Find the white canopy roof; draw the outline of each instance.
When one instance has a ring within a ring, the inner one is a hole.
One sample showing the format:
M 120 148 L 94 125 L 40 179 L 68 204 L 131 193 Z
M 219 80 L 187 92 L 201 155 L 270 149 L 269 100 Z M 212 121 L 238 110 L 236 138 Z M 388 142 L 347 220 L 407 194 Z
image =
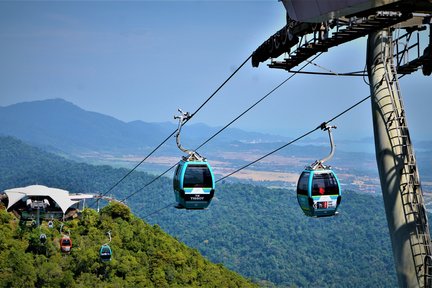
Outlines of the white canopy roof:
M 88 194 L 70 195 L 68 191 L 60 189 L 55 188 L 51 188 L 41 185 L 31 185 L 31 186 L 9 189 L 4 191 L 8 197 L 9 201 L 7 210 L 24 197 L 45 196 L 51 197 L 58 205 L 65 214 L 68 208 L 77 203 L 82 199 L 87 198 L 93 198 L 93 196 Z

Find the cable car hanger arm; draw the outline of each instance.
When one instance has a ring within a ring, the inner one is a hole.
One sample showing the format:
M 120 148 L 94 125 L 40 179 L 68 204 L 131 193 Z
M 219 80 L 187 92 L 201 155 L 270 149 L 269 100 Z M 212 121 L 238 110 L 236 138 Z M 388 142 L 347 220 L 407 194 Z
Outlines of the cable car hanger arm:
M 204 161 L 206 160 L 195 151 L 187 149 L 183 147 L 182 146 L 180 142 L 180 135 L 182 126 L 193 116 L 188 112 L 184 112 L 180 109 L 177 110 L 182 114 L 178 115 L 179 116 L 174 115 L 174 119 L 178 119 L 179 123 L 177 131 L 175 135 L 178 148 L 182 151 L 190 155 L 187 159 L 188 161 L 195 160 L 200 161 Z
M 331 159 L 334 155 L 335 151 L 335 147 L 333 137 L 331 131 L 332 129 L 336 129 L 338 127 L 334 126 L 327 125 L 327 122 L 323 122 L 320 126 L 319 128 L 324 131 L 328 131 L 329 138 L 330 142 L 331 150 L 328 156 L 320 160 L 315 161 L 310 167 L 313 169 L 315 169 L 319 167 L 324 168 L 325 168 L 325 164 L 324 166 L 323 163 Z

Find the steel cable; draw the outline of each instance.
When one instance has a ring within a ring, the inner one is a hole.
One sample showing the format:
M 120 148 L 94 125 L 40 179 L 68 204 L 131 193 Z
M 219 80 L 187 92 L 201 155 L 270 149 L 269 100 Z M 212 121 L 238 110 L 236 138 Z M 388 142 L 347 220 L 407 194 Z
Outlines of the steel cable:
M 106 195 L 110 192 L 122 182 L 134 171 L 144 162 L 155 152 L 163 145 L 176 133 L 177 129 L 176 129 L 148 154 L 147 156 L 131 169 L 119 180 L 113 185 L 105 192 L 101 194 L 101 196 L 105 196 Z M 204 107 L 222 88 L 249 60 L 253 56 L 251 55 L 247 57 L 247 58 L 220 86 L 200 105 L 183 124 L 183 125 L 186 123 Z M 167 170 L 165 173 L 168 172 Z M 90 205 L 91 206 L 95 204 Z

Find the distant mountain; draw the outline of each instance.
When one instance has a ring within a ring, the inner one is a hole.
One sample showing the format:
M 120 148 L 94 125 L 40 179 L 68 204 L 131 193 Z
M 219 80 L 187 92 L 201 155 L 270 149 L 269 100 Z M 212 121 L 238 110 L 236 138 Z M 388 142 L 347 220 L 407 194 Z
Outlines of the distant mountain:
M 12 136 L 51 152 L 73 159 L 79 159 L 94 163 L 102 163 L 121 166 L 125 163 L 128 168 L 131 163 L 121 161 L 129 155 L 140 158 L 151 151 L 168 136 L 176 130 L 177 126 L 174 122 L 152 123 L 140 121 L 124 122 L 109 116 L 84 110 L 73 104 L 61 99 L 48 100 L 20 103 L 0 108 L 0 135 Z M 247 163 L 248 159 L 254 159 L 271 151 L 290 141 L 285 137 L 241 130 L 229 127 L 198 151 L 208 158 L 224 162 L 224 166 L 238 167 Z M 335 167 L 360 177 L 377 177 L 373 143 L 372 139 L 337 141 L 337 151 L 331 163 Z M 258 170 L 296 172 L 311 162 L 328 154 L 329 149 L 327 136 L 314 139 L 306 139 L 278 152 L 278 156 L 287 157 L 295 157 L 303 160 L 297 162 L 289 161 L 290 165 L 283 161 L 264 166 L 260 163 L 254 166 Z M 194 149 L 215 134 L 221 128 L 208 126 L 201 123 L 188 123 L 183 128 L 182 143 L 186 148 Z M 419 165 L 424 180 L 431 181 L 432 173 L 429 163 L 432 156 L 430 142 L 421 142 L 416 145 Z M 176 146 L 174 136 L 158 150 L 157 156 L 172 156 L 179 157 L 180 153 Z M 153 172 L 167 169 L 166 167 L 147 167 Z M 351 179 L 347 179 L 350 184 Z
M 0 108 L 0 120 L 2 124 L 0 130 L 0 134 L 13 136 L 30 143 L 45 146 L 50 146 L 67 151 L 92 151 L 96 150 L 100 151 L 122 149 L 129 147 L 132 149 L 138 149 L 147 145 L 153 145 L 156 139 L 165 134 L 168 128 L 158 124 L 153 125 L 149 123 L 133 123 L 129 124 L 118 120 L 112 117 L 98 113 L 86 111 L 73 104 L 60 99 L 48 100 L 22 103 Z
M 15 137 L 35 145 L 53 149 L 58 149 L 68 152 L 87 152 L 92 151 L 118 153 L 135 153 L 152 149 L 169 135 L 177 128 L 176 124 L 168 122 L 162 123 L 149 123 L 141 121 L 135 121 L 127 123 L 103 114 L 87 111 L 71 103 L 61 99 L 48 100 L 20 103 L 0 108 L 0 134 Z M 239 129 L 227 129 L 216 140 L 220 142 L 235 140 L 247 143 L 278 141 L 286 140 L 286 138 L 252 132 L 246 132 Z M 182 139 L 189 145 L 198 145 L 220 129 L 202 124 L 192 124 L 184 127 L 185 135 Z M 175 141 L 173 137 L 165 149 L 175 148 Z

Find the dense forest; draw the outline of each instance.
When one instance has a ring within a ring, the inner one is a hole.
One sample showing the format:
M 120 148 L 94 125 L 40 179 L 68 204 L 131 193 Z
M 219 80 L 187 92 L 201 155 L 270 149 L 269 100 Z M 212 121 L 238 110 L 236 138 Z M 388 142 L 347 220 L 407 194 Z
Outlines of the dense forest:
M 179 210 L 174 208 L 174 197 L 170 178 L 162 178 L 146 188 L 140 189 L 155 177 L 143 172 L 134 172 L 112 192 L 120 200 L 134 192 L 139 192 L 127 202 L 133 213 L 151 224 L 159 227 L 187 245 L 196 248 L 211 261 L 222 264 L 262 285 L 284 287 L 296 286 L 305 287 L 393 287 L 397 285 L 389 238 L 381 196 L 344 191 L 339 217 L 319 219 L 305 217 L 298 206 L 294 191 L 286 189 L 270 189 L 260 186 L 248 185 L 232 182 L 218 183 L 214 200 L 208 209 L 200 211 Z M 108 166 L 95 166 L 70 161 L 42 151 L 9 137 L 2 137 L 0 141 L 0 160 L 1 190 L 34 184 L 39 184 L 68 190 L 72 192 L 95 193 L 106 191 L 129 170 L 115 169 Z
M 70 254 L 61 253 L 59 241 L 62 236 L 57 228 L 61 225 L 57 220 L 52 229 L 45 223 L 38 227 L 34 227 L 14 218 L 11 213 L 7 213 L 4 206 L 0 204 L 0 287 L 141 287 L 252 287 L 256 286 L 236 273 L 228 270 L 221 265 L 210 263 L 197 250 L 189 248 L 182 243 L 163 232 L 158 225 L 151 226 L 131 214 L 127 206 L 115 203 L 104 207 L 99 213 L 92 209 L 85 209 L 79 219 L 65 222 L 63 230 L 70 234 L 73 245 Z M 111 232 L 112 240 L 109 244 L 113 252 L 111 261 L 102 262 L 99 258 L 99 250 L 101 245 L 108 242 L 107 230 Z M 40 234 L 46 234 L 45 242 L 40 241 Z
M 335 217 L 317 219 L 304 216 L 299 207 L 293 192 L 282 189 L 268 189 L 251 185 L 225 184 L 218 187 L 218 197 L 207 211 L 170 211 L 164 210 L 157 214 L 146 217 L 147 221 L 157 223 L 167 232 L 183 241 L 190 246 L 195 247 L 212 261 L 224 263 L 227 267 L 256 280 L 265 279 L 283 286 L 294 284 L 301 287 L 397 287 L 396 278 L 382 200 L 379 197 L 348 192 L 344 193 L 339 215 Z

